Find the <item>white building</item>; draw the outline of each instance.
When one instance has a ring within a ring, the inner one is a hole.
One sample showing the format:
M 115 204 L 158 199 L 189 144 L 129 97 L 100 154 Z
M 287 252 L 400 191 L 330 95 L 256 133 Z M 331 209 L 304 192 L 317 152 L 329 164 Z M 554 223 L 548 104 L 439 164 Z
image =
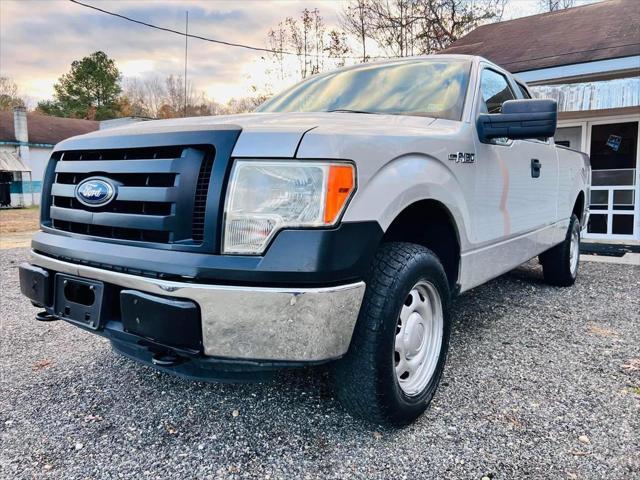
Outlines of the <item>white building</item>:
M 590 155 L 593 171 L 591 200 L 591 216 L 586 237 L 605 241 L 612 240 L 635 241 L 640 239 L 640 0 L 610 0 L 604 2 L 487 25 L 479 27 L 452 45 L 445 52 L 480 55 L 504 67 L 528 83 L 535 97 L 557 99 L 559 108 L 559 125 L 555 142 L 586 152 Z
M 43 115 L 36 113 L 27 113 L 24 108 L 17 107 L 10 111 L 0 112 L 0 152 L 4 152 L 5 168 L 14 168 L 21 163 L 24 168 L 21 172 L 4 170 L 0 174 L 0 183 L 10 183 L 11 201 L 11 206 L 28 206 L 32 203 L 39 204 L 44 172 L 48 161 L 55 144 L 70 137 L 87 133 L 92 131 L 120 126 L 124 124 L 147 119 L 132 117 L 119 118 L 100 122 L 89 120 L 56 117 Z M 30 169 L 31 175 L 26 174 Z M 9 158 L 14 157 L 17 162 Z M 5 165 L 14 165 L 10 167 Z
M 99 129 L 99 122 L 87 120 L 54 117 L 33 113 L 26 113 L 25 108 L 14 108 L 13 111 L 0 112 L 0 150 L 7 154 L 15 156 L 21 163 L 31 170 L 31 179 L 24 175 L 10 183 L 12 206 L 28 206 L 33 202 L 39 205 L 43 176 L 45 168 L 55 144 L 69 137 L 86 133 Z

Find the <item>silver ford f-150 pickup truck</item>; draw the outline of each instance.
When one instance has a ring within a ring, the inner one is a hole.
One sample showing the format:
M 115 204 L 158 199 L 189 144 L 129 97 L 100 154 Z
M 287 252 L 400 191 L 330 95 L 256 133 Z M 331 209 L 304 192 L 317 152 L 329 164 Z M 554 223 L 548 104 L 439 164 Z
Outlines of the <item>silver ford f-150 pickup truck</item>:
M 422 413 L 433 396 L 443 372 L 451 328 L 449 313 L 451 298 L 538 256 L 547 282 L 560 286 L 572 286 L 578 271 L 580 233 L 587 221 L 590 168 L 586 155 L 553 144 L 558 108 L 553 100 L 532 100 L 526 85 L 484 58 L 440 55 L 360 65 L 309 78 L 267 101 L 254 114 L 145 122 L 72 138 L 57 145 L 48 165 L 42 194 L 41 229 L 33 238 L 31 260 L 20 268 L 21 291 L 43 310 L 36 318 L 42 321 L 61 319 L 108 338 L 117 352 L 169 372 L 191 378 L 221 381 L 257 380 L 281 368 L 330 362 L 337 395 L 350 412 L 376 422 L 406 424 Z

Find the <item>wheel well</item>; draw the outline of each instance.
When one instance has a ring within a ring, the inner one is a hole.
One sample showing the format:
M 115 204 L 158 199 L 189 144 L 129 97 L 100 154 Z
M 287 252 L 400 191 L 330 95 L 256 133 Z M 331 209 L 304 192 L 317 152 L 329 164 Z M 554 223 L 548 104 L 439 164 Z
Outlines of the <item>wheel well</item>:
M 401 241 L 415 243 L 427 247 L 435 253 L 442 263 L 451 288 L 457 284 L 460 258 L 460 245 L 458 233 L 455 223 L 450 213 L 442 203 L 434 200 L 424 200 L 415 203 L 404 209 L 394 220 L 387 230 L 383 238 L 382 242 Z
M 580 221 L 581 225 L 583 221 L 584 208 L 585 202 L 585 196 L 583 191 L 581 191 L 578 196 L 575 202 L 572 213 L 576 215 Z

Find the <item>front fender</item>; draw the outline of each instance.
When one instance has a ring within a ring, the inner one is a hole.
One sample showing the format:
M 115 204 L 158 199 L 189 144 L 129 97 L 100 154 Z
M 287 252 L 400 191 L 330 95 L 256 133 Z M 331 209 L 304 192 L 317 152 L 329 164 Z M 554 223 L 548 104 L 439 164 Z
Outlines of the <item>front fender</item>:
M 469 243 L 465 226 L 470 224 L 469 212 L 461 186 L 450 170 L 435 158 L 420 154 L 408 154 L 393 160 L 382 167 L 357 191 L 344 216 L 345 221 L 360 221 L 377 220 L 384 232 L 402 211 L 413 203 L 423 200 L 435 200 L 441 203 L 447 208 L 455 222 L 460 239 L 461 251 L 468 249 Z

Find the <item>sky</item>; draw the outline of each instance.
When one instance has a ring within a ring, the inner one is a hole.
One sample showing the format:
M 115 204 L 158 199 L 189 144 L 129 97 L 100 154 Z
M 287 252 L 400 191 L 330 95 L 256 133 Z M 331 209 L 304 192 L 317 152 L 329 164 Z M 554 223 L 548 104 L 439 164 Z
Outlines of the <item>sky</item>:
M 54 84 L 60 76 L 68 71 L 72 62 L 100 49 L 114 59 L 123 76 L 142 78 L 154 76 L 182 75 L 184 70 L 184 37 L 152 29 L 82 7 L 64 0 L 0 0 L 0 75 L 9 77 L 18 84 L 20 94 L 28 97 L 31 103 L 52 97 Z M 192 0 L 188 1 L 114 0 L 82 0 L 92 5 L 164 27 L 185 31 L 185 10 L 189 10 L 189 33 L 264 47 L 268 31 L 287 16 L 298 17 L 303 8 L 318 8 L 327 26 L 337 25 L 344 0 Z M 198 91 L 204 91 L 209 99 L 225 104 L 230 98 L 247 96 L 253 84 L 260 89 L 271 80 L 265 73 L 266 66 L 261 53 L 189 39 L 188 77 Z M 503 18 L 508 19 L 539 13 L 539 0 L 510 0 Z M 277 90 L 285 85 L 272 85 Z

